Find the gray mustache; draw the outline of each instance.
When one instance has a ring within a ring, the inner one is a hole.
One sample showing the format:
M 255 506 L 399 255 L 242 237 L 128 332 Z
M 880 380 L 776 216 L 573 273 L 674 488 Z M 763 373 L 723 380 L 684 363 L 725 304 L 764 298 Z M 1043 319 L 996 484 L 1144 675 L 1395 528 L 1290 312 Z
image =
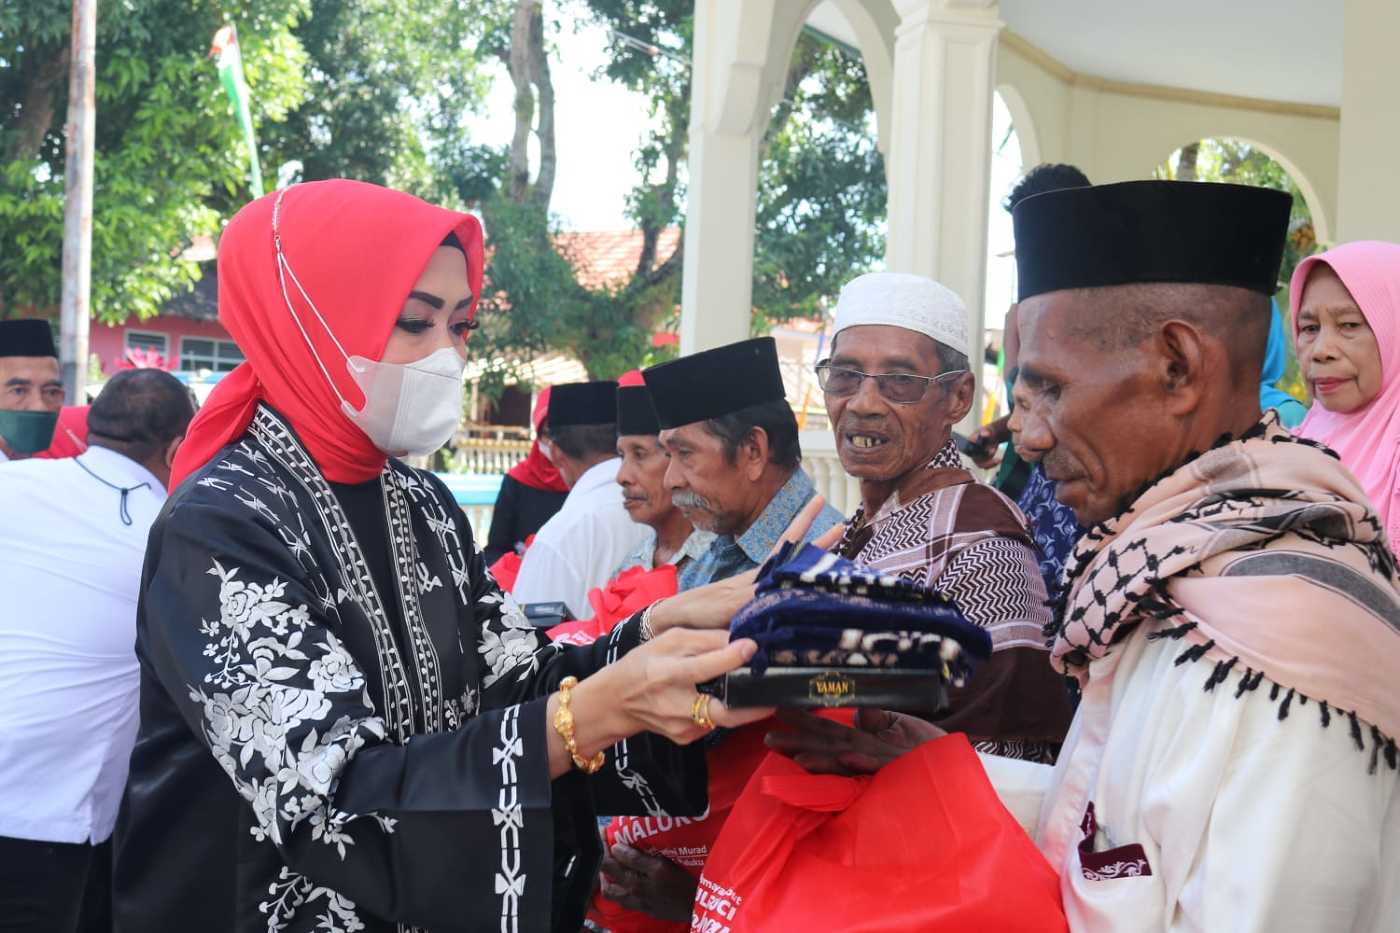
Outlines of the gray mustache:
M 710 511 L 710 504 L 708 500 L 694 492 L 681 490 L 672 493 L 672 504 L 676 507 L 689 510 Z

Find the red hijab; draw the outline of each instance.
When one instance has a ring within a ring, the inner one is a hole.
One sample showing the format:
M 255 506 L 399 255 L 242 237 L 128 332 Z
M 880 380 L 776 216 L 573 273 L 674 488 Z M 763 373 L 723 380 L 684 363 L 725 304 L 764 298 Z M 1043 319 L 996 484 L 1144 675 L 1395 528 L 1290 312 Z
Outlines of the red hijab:
M 326 327 L 330 327 L 346 354 L 379 360 L 409 292 L 432 254 L 449 233 L 455 233 L 466 254 L 469 285 L 479 299 L 483 267 L 483 240 L 480 224 L 473 216 L 432 206 L 410 195 L 366 183 L 340 179 L 296 185 L 250 202 L 231 219 L 220 240 L 218 262 L 218 315 L 247 360 L 220 381 L 193 421 L 173 467 L 172 489 L 245 431 L 260 401 L 265 401 L 287 419 L 329 482 L 364 483 L 381 473 L 387 458 L 346 415 L 316 357 L 352 406 L 363 406 L 363 397 Z M 279 279 L 272 227 L 274 204 L 282 193 L 278 224 L 283 256 L 326 322 L 324 327 L 288 275 L 286 300 Z M 287 306 L 288 299 L 300 320 L 301 328 Z M 313 357 L 301 327 L 316 349 Z
M 538 439 L 533 442 L 527 457 L 511 469 L 507 475 L 526 486 L 544 491 L 566 493 L 568 488 L 558 470 L 541 451 Z M 551 392 L 550 387 L 546 387 L 539 393 L 532 416 L 533 429 L 537 435 L 547 416 L 549 399 Z

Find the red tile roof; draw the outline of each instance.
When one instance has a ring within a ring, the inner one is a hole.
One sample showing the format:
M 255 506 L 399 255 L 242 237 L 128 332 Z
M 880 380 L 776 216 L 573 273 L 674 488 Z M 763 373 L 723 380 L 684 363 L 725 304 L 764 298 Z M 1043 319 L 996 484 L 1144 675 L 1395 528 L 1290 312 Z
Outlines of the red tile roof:
M 576 271 L 579 283 L 590 290 L 621 285 L 636 271 L 641 254 L 643 238 L 640 229 L 625 230 L 569 232 L 559 233 L 556 241 L 560 252 L 568 258 Z M 681 233 L 679 227 L 669 227 L 661 231 L 657 245 L 656 264 L 661 264 L 673 254 L 679 245 Z

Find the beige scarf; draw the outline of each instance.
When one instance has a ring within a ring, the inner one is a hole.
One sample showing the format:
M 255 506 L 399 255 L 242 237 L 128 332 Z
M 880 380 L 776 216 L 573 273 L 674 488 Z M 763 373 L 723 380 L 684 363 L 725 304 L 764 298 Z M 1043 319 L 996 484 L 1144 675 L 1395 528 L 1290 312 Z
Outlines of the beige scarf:
M 1052 651 L 1055 665 L 1084 680 L 1088 664 L 1139 630 L 1148 638 L 1179 638 L 1186 644 L 1176 663 L 1210 661 L 1215 668 L 1205 685 L 1207 692 L 1232 680 L 1237 698 L 1266 686 L 1282 718 L 1311 704 L 1322 726 L 1345 719 L 1359 747 L 1369 750 L 1373 770 L 1382 755 L 1392 769 L 1397 766 L 1395 738 L 1400 732 L 1400 691 L 1394 688 L 1400 665 L 1400 600 L 1395 561 L 1378 518 L 1357 482 L 1324 447 L 1289 436 L 1271 412 L 1255 429 L 1188 462 L 1148 488 L 1127 511 L 1086 534 L 1066 569 L 1067 596 Z

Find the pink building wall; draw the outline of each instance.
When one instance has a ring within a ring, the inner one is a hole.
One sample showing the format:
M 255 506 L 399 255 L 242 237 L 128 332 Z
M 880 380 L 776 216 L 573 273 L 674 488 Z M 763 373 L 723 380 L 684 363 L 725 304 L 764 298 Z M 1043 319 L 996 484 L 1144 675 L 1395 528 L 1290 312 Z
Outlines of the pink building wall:
M 179 368 L 181 337 L 231 340 L 227 331 L 217 321 L 198 321 L 170 315 L 161 315 L 144 321 L 130 321 L 126 324 L 114 326 L 93 322 L 90 329 L 89 351 L 100 358 L 104 373 L 114 373 L 125 355 L 125 332 L 130 331 L 166 335 L 168 348 L 167 363 L 174 368 Z

